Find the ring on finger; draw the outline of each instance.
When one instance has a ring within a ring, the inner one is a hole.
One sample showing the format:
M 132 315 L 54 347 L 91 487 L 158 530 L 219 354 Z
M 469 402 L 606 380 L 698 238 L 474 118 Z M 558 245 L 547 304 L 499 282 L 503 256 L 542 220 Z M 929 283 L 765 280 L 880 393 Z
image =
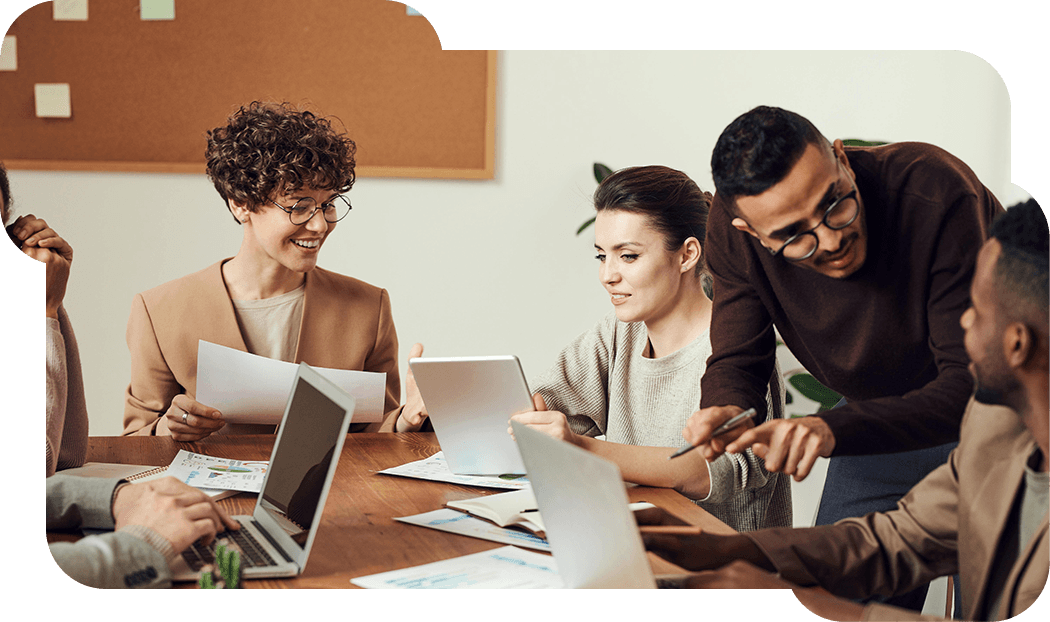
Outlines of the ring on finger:
M 182 416 L 182 420 L 183 424 L 188 425 L 188 417 L 189 413 L 188 412 L 184 412 Z

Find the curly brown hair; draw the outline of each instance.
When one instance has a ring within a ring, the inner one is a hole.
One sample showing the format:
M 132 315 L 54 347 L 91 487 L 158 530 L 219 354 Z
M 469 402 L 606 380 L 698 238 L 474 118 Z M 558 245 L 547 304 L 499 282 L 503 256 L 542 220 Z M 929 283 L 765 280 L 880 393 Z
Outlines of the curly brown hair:
M 247 106 L 243 106 L 229 118 L 227 125 L 208 131 L 206 157 L 207 175 L 228 206 L 231 200 L 246 204 L 250 211 L 256 211 L 277 193 L 292 193 L 305 186 L 320 190 L 349 191 L 355 180 L 355 161 L 356 143 L 344 134 L 336 132 L 328 119 L 285 103 L 277 104 L 254 101 Z

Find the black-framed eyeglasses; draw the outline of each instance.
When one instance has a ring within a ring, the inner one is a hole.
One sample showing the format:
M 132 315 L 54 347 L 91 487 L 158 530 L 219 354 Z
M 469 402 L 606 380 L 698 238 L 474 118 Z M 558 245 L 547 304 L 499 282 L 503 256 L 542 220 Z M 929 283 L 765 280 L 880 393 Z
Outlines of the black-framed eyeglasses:
M 792 236 L 776 251 L 769 251 L 775 256 L 783 256 L 786 260 L 794 262 L 805 260 L 814 255 L 819 245 L 819 239 L 815 231 L 822 225 L 834 230 L 841 230 L 853 224 L 859 214 L 859 203 L 857 199 L 857 189 L 855 188 L 836 200 L 827 208 L 820 222 L 814 227 L 806 231 L 800 232 Z
M 319 205 L 313 198 L 305 197 L 300 199 L 290 207 L 283 206 L 271 200 L 274 205 L 287 213 L 292 224 L 300 225 L 309 221 L 317 210 L 321 210 L 325 220 L 330 223 L 336 223 L 347 215 L 352 208 L 349 199 L 344 195 L 337 195 L 324 203 Z

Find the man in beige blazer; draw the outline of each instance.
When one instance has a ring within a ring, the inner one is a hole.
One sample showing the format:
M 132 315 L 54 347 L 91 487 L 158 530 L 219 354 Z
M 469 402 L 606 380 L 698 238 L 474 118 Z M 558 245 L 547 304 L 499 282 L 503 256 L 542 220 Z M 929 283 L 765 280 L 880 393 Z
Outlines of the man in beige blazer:
M 197 352 L 199 339 L 274 359 L 323 367 L 386 373 L 385 410 L 388 429 L 403 418 L 398 430 L 409 431 L 404 423 L 420 424 L 425 417 L 421 399 L 409 377 L 407 405 L 399 409 L 400 383 L 397 360 L 398 344 L 387 290 L 317 267 L 320 250 L 351 207 L 347 194 L 355 181 L 355 144 L 348 136 L 335 130 L 328 119 L 290 105 L 253 102 L 231 115 L 226 125 L 207 132 L 206 172 L 244 234 L 236 256 L 134 296 L 126 337 L 131 357 L 131 379 L 125 395 L 124 435 L 171 435 L 177 441 L 198 441 L 222 429 L 226 424 L 217 408 L 196 401 Z M 351 431 L 379 429 L 377 424 L 352 424 Z M 271 431 L 253 425 L 239 432 Z M 417 357 L 423 348 L 417 344 L 411 353 Z
M 1033 200 L 1010 209 L 992 225 L 992 236 L 981 249 L 971 290 L 971 305 L 961 319 L 977 389 L 962 422 L 960 443 L 946 463 L 926 477 L 899 502 L 896 510 L 806 529 L 772 529 L 725 537 L 709 535 L 670 535 L 644 526 L 682 524 L 676 518 L 661 511 L 649 511 L 639 518 L 647 548 L 687 569 L 701 570 L 689 578 L 690 587 L 737 588 L 747 587 L 790 588 L 810 610 L 825 618 L 844 620 L 871 619 L 893 620 L 924 619 L 917 613 L 880 604 L 864 605 L 844 599 L 904 593 L 939 576 L 960 574 L 962 609 L 956 616 L 969 620 L 1003 620 L 1026 610 L 1044 589 L 1050 564 L 1048 538 L 1048 457 L 1050 453 L 1050 374 L 1048 266 L 1050 255 L 1046 218 Z

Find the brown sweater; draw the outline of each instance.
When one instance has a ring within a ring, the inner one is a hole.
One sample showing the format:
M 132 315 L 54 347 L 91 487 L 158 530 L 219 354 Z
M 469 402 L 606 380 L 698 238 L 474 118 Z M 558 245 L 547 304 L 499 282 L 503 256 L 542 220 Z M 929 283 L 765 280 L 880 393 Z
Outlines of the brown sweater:
M 706 242 L 707 261 L 715 280 L 711 359 L 702 382 L 702 406 L 735 405 L 765 410 L 764 392 L 775 355 L 774 325 L 796 358 L 821 382 L 845 396 L 851 403 L 821 415 L 836 436 L 834 455 L 864 455 L 918 449 L 958 440 L 961 417 L 973 387 L 959 319 L 969 304 L 969 288 L 978 251 L 986 238 L 989 224 L 1003 207 L 963 162 L 935 146 L 918 143 L 899 143 L 880 147 L 845 149 L 863 202 L 869 239 L 867 259 L 861 269 L 846 279 L 834 279 L 774 257 L 751 236 L 732 227 L 729 211 L 717 193 L 712 206 Z

